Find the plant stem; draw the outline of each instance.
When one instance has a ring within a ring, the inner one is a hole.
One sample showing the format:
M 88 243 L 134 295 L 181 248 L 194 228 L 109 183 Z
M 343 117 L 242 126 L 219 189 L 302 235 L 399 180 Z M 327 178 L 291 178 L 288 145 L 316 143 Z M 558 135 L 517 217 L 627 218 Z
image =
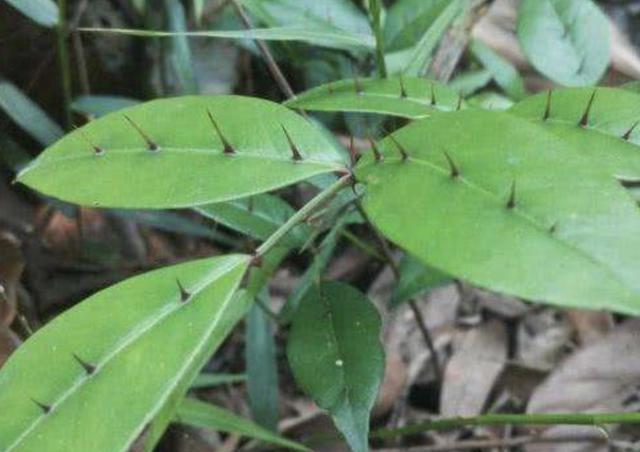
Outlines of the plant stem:
M 387 70 L 384 55 L 384 41 L 382 32 L 381 15 L 382 8 L 381 4 L 381 0 L 371 0 L 369 5 L 371 20 L 371 26 L 373 30 L 376 42 L 375 57 L 376 55 L 376 62 L 379 78 L 387 78 Z
M 459 417 L 439 419 L 419 423 L 396 429 L 380 429 L 372 433 L 373 438 L 390 438 L 407 435 L 417 434 L 426 431 L 454 429 L 469 426 L 492 426 L 515 425 L 587 425 L 600 427 L 609 424 L 640 424 L 640 412 L 620 412 L 616 413 L 545 413 L 523 414 L 487 414 L 474 417 Z
M 258 258 L 262 257 L 271 249 L 291 230 L 296 226 L 304 221 L 308 216 L 338 193 L 342 189 L 351 183 L 352 178 L 351 173 L 342 177 L 332 185 L 325 190 L 321 192 L 292 216 L 281 226 L 256 250 L 255 255 Z
M 69 63 L 67 44 L 68 29 L 67 22 L 67 0 L 58 0 L 58 7 L 59 11 L 57 33 L 57 41 L 59 65 L 61 74 L 64 115 L 64 124 L 67 131 L 72 124 L 71 107 L 71 77 Z

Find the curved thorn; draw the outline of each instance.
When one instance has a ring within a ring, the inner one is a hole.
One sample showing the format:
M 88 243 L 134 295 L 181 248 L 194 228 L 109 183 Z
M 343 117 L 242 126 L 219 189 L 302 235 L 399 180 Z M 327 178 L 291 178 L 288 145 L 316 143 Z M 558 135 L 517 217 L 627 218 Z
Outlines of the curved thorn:
M 91 375 L 95 373 L 97 367 L 87 362 L 80 358 L 77 354 L 73 353 L 72 355 L 75 360 L 82 366 L 85 371 L 87 375 Z
M 638 125 L 640 121 L 636 121 L 625 133 L 622 138 L 627 141 L 630 139 L 631 135 L 635 129 Z
M 297 147 L 293 141 L 290 135 L 284 125 L 281 125 L 283 131 L 286 137 L 289 144 L 292 155 L 292 159 L 295 161 L 301 161 L 303 158 Z
M 123 115 L 124 117 L 129 123 L 139 134 L 145 141 L 149 150 L 153 151 L 157 151 L 159 148 L 159 146 L 131 119 L 128 115 Z
M 434 84 L 435 83 L 431 82 L 430 87 L 431 94 L 430 105 L 432 106 L 436 106 L 437 102 L 435 91 Z
M 180 297 L 180 301 L 184 303 L 188 301 L 191 297 L 191 293 L 186 290 L 178 278 L 176 280 L 179 289 Z
M 590 113 L 595 97 L 597 90 L 598 89 L 594 89 L 588 102 L 586 109 L 583 114 L 580 120 L 579 125 L 583 127 L 587 126 L 589 122 L 589 117 Z
M 406 150 L 393 135 L 388 135 L 389 138 L 396 147 L 401 155 L 401 159 L 403 162 L 407 160 L 409 158 L 409 154 Z
M 212 124 L 217 135 L 223 145 L 223 153 L 227 155 L 232 155 L 236 153 L 235 149 L 233 147 L 224 136 L 221 131 L 210 110 L 207 107 L 207 114 L 210 120 L 211 124 Z
M 379 162 L 383 160 L 383 157 L 380 151 L 375 142 L 372 138 L 368 138 L 371 147 L 374 154 L 375 162 Z
M 544 112 L 542 120 L 545 121 L 549 119 L 551 111 L 551 109 L 552 89 L 549 89 L 547 93 L 546 103 L 545 112 Z
M 402 75 L 399 76 L 400 92 L 400 97 L 403 98 L 408 98 Z
M 446 158 L 450 168 L 450 176 L 453 180 L 459 177 L 460 173 L 459 169 L 447 151 L 443 151 L 444 154 Z
M 516 183 L 515 178 L 512 183 L 511 188 L 510 194 L 506 205 L 506 208 L 510 210 L 515 208 L 516 206 Z
M 29 399 L 40 408 L 45 415 L 51 412 L 51 406 L 49 405 L 44 404 L 33 398 Z

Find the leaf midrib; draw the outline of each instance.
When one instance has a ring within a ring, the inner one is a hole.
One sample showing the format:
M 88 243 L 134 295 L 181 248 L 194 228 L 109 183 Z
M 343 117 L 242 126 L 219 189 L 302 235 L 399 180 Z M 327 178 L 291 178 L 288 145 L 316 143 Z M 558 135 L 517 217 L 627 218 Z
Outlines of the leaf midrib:
M 133 345 L 148 332 L 185 306 L 181 303 L 171 304 L 171 297 L 164 305 L 137 324 L 118 342 L 112 348 L 105 353 L 102 359 L 94 364 L 98 372 L 103 368 L 119 354 Z M 236 268 L 243 261 L 238 261 L 227 264 L 227 268 L 217 268 L 211 272 L 192 290 L 193 302 L 196 296 L 216 280 L 221 278 Z M 91 383 L 93 375 L 89 377 L 85 374 L 81 374 L 75 383 L 50 405 L 52 412 L 56 411 L 82 387 Z M 6 452 L 11 451 L 36 430 L 41 424 L 50 418 L 46 415 L 40 415 L 7 447 Z M 224 306 L 235 292 L 231 291 L 229 298 L 225 301 Z
M 604 268 L 611 278 L 629 293 L 632 297 L 637 297 L 636 291 L 631 287 L 629 287 L 627 282 L 621 279 L 617 274 L 607 263 L 603 262 L 571 243 L 560 239 L 557 235 L 549 233 L 547 228 L 537 222 L 535 218 L 527 214 L 523 208 L 516 206 L 511 210 L 515 215 L 522 219 L 540 233 L 549 239 L 555 241 L 598 267 Z M 470 181 L 459 174 L 457 182 L 461 183 L 469 187 L 471 192 L 477 192 L 490 199 L 503 208 L 504 208 L 504 200 L 489 190 Z M 450 169 L 441 167 L 425 160 L 410 156 L 403 164 L 410 163 L 411 161 L 429 168 L 434 171 L 450 179 Z M 401 159 L 388 159 L 402 163 Z M 368 166 L 375 165 L 375 163 L 368 163 Z

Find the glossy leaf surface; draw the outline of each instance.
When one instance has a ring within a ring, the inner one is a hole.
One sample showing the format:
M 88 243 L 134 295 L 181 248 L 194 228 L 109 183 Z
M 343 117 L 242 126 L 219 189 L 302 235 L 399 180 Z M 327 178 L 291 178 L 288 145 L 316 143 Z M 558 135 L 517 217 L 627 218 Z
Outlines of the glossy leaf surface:
M 637 277 L 640 264 L 640 216 L 633 201 L 599 161 L 535 124 L 505 113 L 467 110 L 456 113 L 437 115 L 426 121 L 415 122 L 393 134 L 410 158 L 402 161 L 397 146 L 390 138 L 377 145 L 384 159 L 378 162 L 369 154 L 359 162 L 356 177 L 367 186 L 364 205 L 371 218 L 387 236 L 429 265 L 482 286 L 528 299 L 558 304 L 633 313 L 640 313 L 640 283 Z
M 352 450 L 359 452 L 368 450 L 369 414 L 377 395 L 384 371 L 384 354 L 379 338 L 381 324 L 378 313 L 369 300 L 357 290 L 342 283 L 331 282 L 314 286 L 302 302 L 294 318 L 288 345 L 287 355 L 297 383 L 320 407 L 329 411 L 339 429 L 344 435 Z
M 27 17 L 37 23 L 46 27 L 54 27 L 58 22 L 59 11 L 56 3 L 52 0 L 4 0 L 10 5 L 18 10 Z
M 541 125 L 548 130 L 581 150 L 582 155 L 597 160 L 599 165 L 609 168 L 612 175 L 629 179 L 640 179 L 640 128 L 636 127 L 640 119 L 640 95 L 619 89 L 602 87 L 597 89 L 589 88 L 575 88 L 555 90 L 550 93 L 542 93 L 529 97 L 515 105 L 510 112 L 528 119 Z
M 609 23 L 607 18 L 591 0 L 523 0 L 518 13 L 517 34 L 524 53 L 536 69 L 555 82 L 568 86 L 594 85 L 602 77 L 609 63 L 610 42 Z
M 19 181 L 45 194 L 79 204 L 106 207 L 137 208 L 172 208 L 194 206 L 242 197 L 278 188 L 318 174 L 340 170 L 343 166 L 341 158 L 320 130 L 296 114 L 276 104 L 267 101 L 237 96 L 186 96 L 149 102 L 106 115 L 69 134 L 49 148 L 17 177 Z
M 428 116 L 437 110 L 449 111 L 457 109 L 459 97 L 456 92 L 437 82 L 413 77 L 395 77 L 384 80 L 376 79 L 350 79 L 334 82 L 311 89 L 284 103 L 290 108 L 317 111 L 339 111 L 386 114 L 410 118 L 420 118 Z
M 182 396 L 206 360 L 247 310 L 248 304 L 233 296 L 249 262 L 249 256 L 231 255 L 186 263 L 137 276 L 98 293 L 55 319 L 29 339 L 12 357 L 0 373 L 0 403 L 2 407 L 0 427 L 0 444 L 5 451 L 57 451 L 84 450 L 112 452 L 126 450 L 159 411 Z

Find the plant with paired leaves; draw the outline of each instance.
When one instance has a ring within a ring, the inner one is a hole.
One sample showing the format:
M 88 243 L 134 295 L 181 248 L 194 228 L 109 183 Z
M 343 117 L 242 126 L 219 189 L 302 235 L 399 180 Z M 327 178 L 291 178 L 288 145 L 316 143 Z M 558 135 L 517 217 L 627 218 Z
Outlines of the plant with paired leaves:
M 567 88 L 527 97 L 521 82 L 498 70 L 493 78 L 519 102 L 504 113 L 476 108 L 450 87 L 415 75 L 423 73 L 435 45 L 433 37 L 456 17 L 464 2 L 432 2 L 402 34 L 398 23 L 418 2 L 406 1 L 388 12 L 385 30 L 379 28 L 380 10 L 371 9 L 373 31 L 345 34 L 354 24 L 313 25 L 303 34 L 299 28 L 275 27 L 257 30 L 202 32 L 203 36 L 298 40 L 357 53 L 369 48 L 382 78 L 354 78 L 322 84 L 281 104 L 243 96 L 182 96 L 129 106 L 106 115 L 62 137 L 19 173 L 17 181 L 47 196 L 83 206 L 128 209 L 192 209 L 263 244 L 250 253 L 224 255 L 183 263 L 137 276 L 98 293 L 53 320 L 27 341 L 0 371 L 0 451 L 97 451 L 152 450 L 171 422 L 213 426 L 294 450 L 308 449 L 213 406 L 186 396 L 203 366 L 248 311 L 250 323 L 261 325 L 263 311 L 250 309 L 283 260 L 294 250 L 304 250 L 322 235 L 316 258 L 277 318 L 291 327 L 286 354 L 298 385 L 322 408 L 328 411 L 353 451 L 368 450 L 369 416 L 383 376 L 384 356 L 380 340 L 380 318 L 370 301 L 353 286 L 322 279 L 323 270 L 338 241 L 354 222 L 370 227 L 384 245 L 371 253 L 395 267 L 400 279 L 391 304 L 401 304 L 421 291 L 455 278 L 538 303 L 605 310 L 634 315 L 640 313 L 640 218 L 633 189 L 640 181 L 640 94 L 613 88 Z M 602 75 L 609 55 L 597 45 L 584 55 L 582 44 L 590 28 L 601 34 L 604 20 L 591 3 L 524 0 L 518 31 L 524 49 L 538 70 L 567 86 L 596 82 Z M 413 120 L 378 140 L 361 158 L 352 150 L 342 149 L 321 127 L 305 116 L 310 111 L 368 113 Z M 297 211 L 270 192 L 305 181 L 317 188 L 317 195 Z M 565 44 L 560 56 L 571 60 L 558 71 L 557 54 L 540 52 L 540 28 Z M 478 42 L 470 48 L 475 57 L 494 69 L 504 63 Z M 46 143 L 61 132 L 40 120 L 37 135 Z M 387 249 L 386 238 L 407 253 L 398 267 Z M 253 14 L 267 21 L 275 16 L 257 2 L 246 2 Z M 571 24 L 569 40 L 565 29 L 582 7 L 591 21 Z M 17 97 L 12 86 L 1 84 L 4 99 Z M 156 31 L 120 30 L 124 33 L 158 36 Z M 640 419 L 604 415 L 602 422 Z M 475 418 L 468 423 L 497 422 L 495 418 Z M 350 5 L 340 17 L 358 17 Z M 424 428 L 459 425 L 446 420 Z M 247 341 L 262 340 L 252 327 Z M 422 21 L 433 23 L 421 38 Z M 560 415 L 536 422 L 564 420 Z M 14 3 L 26 9 L 35 2 Z

